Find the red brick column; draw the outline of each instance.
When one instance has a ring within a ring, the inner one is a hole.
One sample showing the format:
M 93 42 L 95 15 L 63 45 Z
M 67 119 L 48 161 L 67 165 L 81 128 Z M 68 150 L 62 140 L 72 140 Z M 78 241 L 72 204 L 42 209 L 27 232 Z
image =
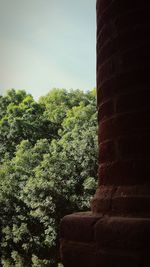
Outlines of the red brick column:
M 97 92 L 99 135 L 99 178 L 97 190 L 92 202 L 92 212 L 80 214 L 75 214 L 67 216 L 62 220 L 61 227 L 61 250 L 62 260 L 65 267 L 115 267 L 150 267 L 150 261 L 149 257 L 150 247 L 150 135 L 150 40 L 150 5 L 149 1 L 129 0 L 97 0 Z
M 123 1 L 117 0 L 97 0 L 97 83 L 99 131 L 99 148 L 100 146 L 99 159 L 100 163 L 99 168 L 99 186 L 93 204 L 93 212 L 105 212 L 126 214 L 127 213 L 135 214 L 144 213 L 150 214 L 150 115 L 150 16 L 150 6 L 148 2 L 135 1 L 127 0 Z

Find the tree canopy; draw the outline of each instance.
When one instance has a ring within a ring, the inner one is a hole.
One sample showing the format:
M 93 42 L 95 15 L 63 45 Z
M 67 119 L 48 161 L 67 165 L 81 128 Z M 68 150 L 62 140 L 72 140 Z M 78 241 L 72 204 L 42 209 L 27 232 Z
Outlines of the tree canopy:
M 61 218 L 65 215 L 74 212 L 88 210 L 90 203 L 90 199 L 93 194 L 96 187 L 97 169 L 97 122 L 95 90 L 85 92 L 78 90 L 53 89 L 46 96 L 42 96 L 37 103 L 31 95 L 22 90 L 18 90 L 10 89 L 5 96 L 0 96 L 0 232 L 1 236 L 0 243 L 1 259 L 0 266 L 5 267 L 57 267 L 59 260 L 59 227 Z

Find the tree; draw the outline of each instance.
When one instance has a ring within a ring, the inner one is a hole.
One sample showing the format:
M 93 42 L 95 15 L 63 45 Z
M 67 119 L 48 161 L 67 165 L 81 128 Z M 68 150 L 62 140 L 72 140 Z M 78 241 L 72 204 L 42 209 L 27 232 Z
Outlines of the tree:
M 39 103 L 43 104 L 46 107 L 44 115 L 53 122 L 57 124 L 59 129 L 60 127 L 62 122 L 66 115 L 67 111 L 73 107 L 78 106 L 82 103 L 84 104 L 82 105 L 87 105 L 92 101 L 94 101 L 95 95 L 95 89 L 92 91 L 85 93 L 83 91 L 79 90 L 72 90 L 68 91 L 64 89 L 60 89 L 54 88 L 54 89 L 50 91 L 47 95 L 40 98 Z
M 4 117 L 9 115 L 9 119 L 20 118 L 26 118 L 19 123 L 18 128 L 23 124 L 23 128 L 22 132 L 18 130 L 16 134 L 17 139 L 13 146 L 13 153 L 8 158 L 7 154 L 11 152 L 6 143 L 4 160 L 0 163 L 0 195 L 1 251 L 1 263 L 3 267 L 47 267 L 56 267 L 59 261 L 59 226 L 61 218 L 65 215 L 77 211 L 88 210 L 91 196 L 94 192 L 96 184 L 97 168 L 97 138 L 96 134 L 97 122 L 96 108 L 94 91 L 85 93 L 79 90 L 69 92 L 62 90 L 55 89 L 45 97 L 41 98 L 39 103 L 36 103 L 31 96 L 26 96 L 16 105 L 10 102 L 6 106 L 6 111 Z M 43 127 L 43 121 L 48 121 L 48 125 L 51 125 L 50 132 L 42 129 L 38 131 L 37 122 L 40 128 Z M 58 116 L 58 103 L 60 103 L 60 110 L 65 105 L 65 110 L 62 116 Z M 40 114 L 41 120 L 37 121 L 31 116 L 36 114 Z M 7 127 L 5 132 L 8 134 Z M 11 111 L 14 116 L 11 117 Z
M 34 101 L 33 97 L 30 95 L 25 93 L 25 91 L 19 91 L 9 90 L 6 97 L 0 97 L 1 101 L 4 107 L 4 110 L 1 117 L 0 124 L 0 157 L 1 161 L 7 157 L 13 157 L 17 145 L 23 140 L 29 140 L 33 144 L 35 144 L 37 140 L 44 138 L 50 140 L 57 136 L 57 130 L 55 124 L 49 120 L 44 117 L 43 114 L 45 110 L 43 105 L 38 103 Z

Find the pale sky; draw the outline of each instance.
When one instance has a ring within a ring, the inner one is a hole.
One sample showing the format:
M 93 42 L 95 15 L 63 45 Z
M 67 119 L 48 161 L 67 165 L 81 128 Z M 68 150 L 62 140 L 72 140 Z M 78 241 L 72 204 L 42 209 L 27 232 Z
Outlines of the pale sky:
M 62 88 L 71 89 L 69 88 L 89 90 L 96 86 L 96 58 L 95 54 L 96 46 L 96 7 L 96 0 L 0 0 L 0 94 L 9 88 L 24 89 L 32 94 L 36 99 L 40 96 L 45 94 L 52 88 Z

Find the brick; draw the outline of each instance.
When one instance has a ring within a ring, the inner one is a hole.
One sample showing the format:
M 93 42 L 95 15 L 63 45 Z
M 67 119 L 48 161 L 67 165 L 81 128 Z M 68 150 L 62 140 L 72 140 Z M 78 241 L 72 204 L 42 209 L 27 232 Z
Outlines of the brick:
M 150 142 L 149 135 L 144 133 L 138 136 L 129 137 L 120 139 L 118 141 L 118 152 L 120 156 L 120 158 L 125 159 L 147 158 L 148 160 L 150 157 Z
M 112 2 L 112 0 L 106 0 L 108 1 L 104 0 L 100 0 L 102 1 L 97 1 L 97 11 L 99 9 L 101 11 L 105 11 L 106 7 L 107 9 L 108 7 Z
M 101 120 L 106 119 L 111 116 L 114 115 L 114 103 L 113 99 L 110 100 L 105 102 L 100 105 L 98 109 L 98 121 L 103 121 Z
M 114 18 L 114 23 L 117 30 L 120 33 L 124 31 L 129 31 L 129 29 L 133 28 L 144 27 L 148 25 L 149 23 L 149 9 L 145 8 L 141 8 L 137 10 L 135 9 L 134 9 L 127 14 L 122 14 L 115 19 Z M 140 24 L 139 21 L 139 17 L 140 19 Z
M 131 214 L 135 216 L 148 217 L 149 219 L 150 215 L 150 208 L 149 210 L 150 204 L 150 189 L 148 183 L 146 183 L 142 185 L 141 184 L 132 186 L 118 186 L 114 193 L 112 197 L 112 203 L 111 205 L 113 214 L 114 213 L 124 214 L 126 213 Z
M 113 249 L 129 249 L 138 250 L 138 249 L 142 250 L 146 249 L 144 248 L 149 245 L 150 235 L 150 219 L 145 218 L 123 217 L 104 217 L 98 221 L 95 225 L 94 227 L 95 231 L 95 242 L 97 242 L 98 243 L 100 247 L 105 247 Z
M 115 75 L 116 75 L 121 72 L 122 66 L 122 61 L 120 55 L 116 56 L 113 57 L 113 55 L 110 60 L 103 64 L 101 68 L 100 69 L 100 80 L 99 80 L 102 84 L 106 81 L 110 79 Z
M 117 75 L 121 73 L 124 73 L 141 69 L 149 69 L 149 63 L 150 53 L 149 49 L 150 43 L 143 43 L 145 44 L 138 46 L 140 47 L 133 47 L 133 48 L 121 53 L 119 51 L 119 53 L 115 55 L 113 54 L 107 61 L 102 64 L 99 70 L 100 76 L 99 82 L 102 83 L 103 83 L 107 80 L 111 79 L 112 76 Z
M 110 41 L 109 28 L 106 24 L 103 24 L 102 28 L 100 28 L 97 32 L 97 41 L 98 45 L 97 46 L 97 51 L 99 47 L 101 48 L 103 46 L 108 42 Z
M 61 238 L 63 238 L 67 240 L 84 242 L 89 243 L 87 242 L 92 242 L 93 238 L 94 238 L 93 233 L 93 226 L 100 217 L 100 215 L 95 215 L 91 214 L 91 212 L 81 212 L 79 213 L 75 213 L 64 217 L 61 222 L 60 233 Z
M 105 186 L 101 185 L 96 191 L 96 193 L 93 199 L 92 200 L 91 204 L 92 212 L 95 214 L 100 214 L 104 212 L 105 212 L 109 213 L 111 208 L 111 203 L 112 197 L 116 189 L 116 187 L 112 186 Z
M 120 2 L 119 0 L 115 0 L 111 2 L 111 5 L 109 1 L 108 4 L 109 5 L 106 4 L 101 6 L 101 4 L 100 4 L 97 5 L 99 13 L 100 11 L 100 16 L 97 17 L 100 17 L 102 21 L 108 21 L 112 18 L 117 17 L 121 15 L 127 14 L 127 16 L 129 12 L 135 11 L 148 9 L 149 11 L 149 2 L 147 1 L 146 0 L 143 7 L 140 0 L 133 1 L 127 0 L 123 2 Z M 145 16 L 143 15 L 140 19 Z M 107 9 L 106 6 L 106 5 L 107 5 Z
M 102 94 L 101 90 L 97 90 L 97 107 L 98 107 L 102 100 Z
M 84 266 L 89 267 L 98 267 L 99 265 L 97 257 L 97 247 L 95 243 L 88 244 L 86 243 L 75 242 L 67 241 L 62 239 L 61 242 L 61 256 L 62 262 L 65 267 L 75 267 L 79 266 L 80 267 Z
M 102 84 L 100 84 L 100 76 L 98 72 L 97 77 L 97 88 L 98 93 L 99 95 L 99 91 L 101 96 L 100 101 L 105 101 L 110 98 L 113 97 L 114 97 L 120 94 L 134 92 L 139 92 L 142 90 L 146 91 L 147 90 L 149 89 L 149 70 L 147 69 L 143 70 L 137 70 L 131 71 L 127 73 L 122 73 L 117 75 L 106 81 Z
M 127 214 L 131 216 L 146 217 L 150 218 L 150 189 L 147 181 L 147 184 L 124 185 L 119 186 L 114 184 L 112 185 L 103 185 L 101 184 L 99 188 L 96 190 L 96 194 L 92 200 L 91 206 L 94 213 L 106 213 L 109 215 L 114 215 L 127 216 Z
M 123 250 L 119 249 L 115 250 L 115 249 L 110 250 L 106 248 L 104 249 L 100 249 L 97 256 L 99 264 L 98 266 L 101 267 L 139 267 L 149 267 L 146 265 L 141 265 L 142 260 L 142 256 L 140 252 L 141 251 Z
M 100 143 L 107 140 L 121 137 L 122 136 L 136 135 L 147 132 L 148 134 L 150 131 L 150 113 L 149 113 L 146 111 L 140 112 L 136 111 L 138 112 L 120 114 L 115 116 L 100 123 L 99 132 Z
M 62 262 L 65 267 L 77 267 L 75 266 L 84 267 L 82 266 L 91 267 L 100 267 L 98 266 L 105 267 L 120 267 L 120 266 L 124 267 L 128 266 L 129 267 L 148 267 L 149 259 L 148 255 L 149 255 L 148 249 L 141 252 L 142 251 L 137 250 L 137 251 L 133 250 L 123 249 L 110 249 L 106 247 L 104 248 L 98 247 L 98 244 L 94 243 L 89 244 L 83 243 L 73 242 L 69 242 L 65 240 L 61 240 L 61 254 Z
M 116 158 L 116 150 L 115 143 L 113 142 L 108 142 L 110 141 L 103 143 L 102 143 L 99 148 L 99 162 L 104 163 L 102 162 L 107 162 L 114 161 Z
M 120 160 L 110 163 L 100 164 L 98 172 L 99 174 L 99 185 L 126 185 L 143 184 L 149 182 L 150 172 L 150 167 L 149 160 L 141 159 L 137 159 L 139 160 Z
M 117 98 L 116 105 L 116 113 L 119 113 L 133 111 L 137 110 L 141 111 L 147 109 L 145 110 L 149 110 L 150 108 L 150 104 L 149 100 L 150 98 L 150 90 L 141 90 L 143 91 L 135 92 L 130 92 L 126 94 L 119 95 Z
M 118 16 L 116 17 L 111 17 L 107 22 L 101 15 L 98 19 L 97 24 L 98 24 L 97 31 L 97 43 L 100 44 L 101 48 L 105 44 L 107 40 L 111 40 L 111 38 L 114 34 L 117 35 L 123 34 L 124 32 L 128 32 L 135 29 L 141 28 L 147 28 L 149 24 L 149 9 L 143 9 L 141 8 L 137 10 L 135 9 L 134 9 L 128 13 L 118 14 Z M 140 19 L 140 24 L 139 21 L 139 17 Z
M 145 68 L 149 69 L 149 64 L 150 52 L 149 48 L 150 42 L 144 42 L 141 46 L 137 47 L 136 47 L 133 49 L 125 52 L 119 57 L 121 57 L 122 65 L 122 71 L 125 71 L 129 69 L 137 68 L 141 69 L 141 68 L 145 69 Z
M 112 214 L 118 214 L 123 216 L 127 214 L 133 216 L 150 217 L 150 213 L 149 209 L 150 205 L 150 197 L 148 196 L 138 196 L 134 195 L 129 197 L 127 196 L 123 196 L 124 192 L 123 191 L 122 196 L 117 196 L 119 197 L 114 196 L 111 202 L 111 208 Z
M 101 43 L 99 43 L 97 45 L 97 60 L 98 64 L 102 65 L 106 60 L 110 60 L 113 55 L 113 57 L 118 54 L 116 53 L 120 53 L 120 54 L 126 51 L 132 50 L 132 51 L 136 48 L 141 47 L 139 46 L 149 45 L 149 28 L 145 27 L 144 29 L 142 28 L 136 28 L 131 30 L 127 32 L 123 32 L 122 34 L 114 34 L 112 38 L 108 38 L 113 34 L 110 34 L 108 31 L 108 36 L 106 37 L 106 41 L 107 39 L 109 40 L 103 47 Z

